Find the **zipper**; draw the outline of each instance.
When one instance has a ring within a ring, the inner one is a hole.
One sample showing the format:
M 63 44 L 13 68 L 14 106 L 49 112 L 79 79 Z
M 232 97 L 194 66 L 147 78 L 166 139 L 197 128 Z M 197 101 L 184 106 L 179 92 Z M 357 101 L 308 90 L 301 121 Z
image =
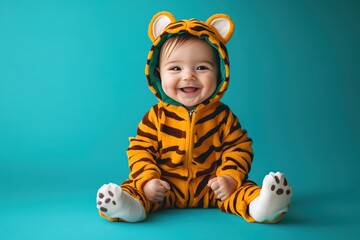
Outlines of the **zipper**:
M 188 111 L 189 115 L 189 120 L 190 124 L 188 124 L 187 129 L 188 138 L 187 139 L 187 149 L 186 166 L 188 173 L 188 178 L 191 179 L 193 178 L 193 173 L 191 169 L 192 167 L 193 148 L 194 144 L 194 135 L 195 121 L 194 119 L 195 109 L 191 109 L 193 110 Z M 189 190 L 188 192 L 189 196 L 188 201 L 188 206 L 192 206 L 193 202 L 193 194 L 194 192 L 192 188 L 192 185 L 188 181 L 189 186 Z
M 190 123 L 191 122 L 192 116 L 195 110 L 196 109 L 193 109 L 188 111 L 190 119 Z

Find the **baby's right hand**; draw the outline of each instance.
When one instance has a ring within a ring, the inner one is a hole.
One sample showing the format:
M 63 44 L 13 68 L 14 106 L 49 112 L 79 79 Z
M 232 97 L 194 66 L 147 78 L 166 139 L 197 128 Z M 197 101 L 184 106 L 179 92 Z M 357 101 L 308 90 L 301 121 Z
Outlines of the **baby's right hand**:
M 165 181 L 158 179 L 154 179 L 150 180 L 144 185 L 143 190 L 146 196 L 150 201 L 155 202 L 162 202 L 164 198 L 167 191 L 170 190 L 170 185 Z

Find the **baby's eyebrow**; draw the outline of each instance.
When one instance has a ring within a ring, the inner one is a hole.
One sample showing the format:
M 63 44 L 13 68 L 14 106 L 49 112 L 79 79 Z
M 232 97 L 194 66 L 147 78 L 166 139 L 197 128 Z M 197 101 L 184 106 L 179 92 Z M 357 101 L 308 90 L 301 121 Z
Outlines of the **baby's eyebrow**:
M 198 61 L 201 63 L 206 63 L 213 66 L 216 65 L 211 61 L 206 60 L 204 61 Z
M 168 65 L 180 63 L 182 61 L 173 60 L 175 61 L 169 61 L 164 64 L 165 66 Z
M 194 62 L 197 64 L 201 63 L 200 64 L 206 63 L 204 64 L 208 64 L 212 66 L 215 66 L 215 63 L 211 61 L 205 60 L 202 60 Z M 175 60 L 167 62 L 164 64 L 164 66 L 176 64 L 183 63 L 182 61 L 178 60 Z

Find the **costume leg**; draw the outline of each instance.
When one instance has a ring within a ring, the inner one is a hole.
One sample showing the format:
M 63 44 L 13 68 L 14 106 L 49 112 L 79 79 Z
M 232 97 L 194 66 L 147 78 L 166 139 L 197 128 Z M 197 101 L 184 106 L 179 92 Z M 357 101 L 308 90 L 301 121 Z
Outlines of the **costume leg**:
M 290 186 L 282 173 L 271 173 L 265 176 L 262 187 L 258 186 L 253 182 L 250 181 L 244 182 L 242 186 L 232 194 L 229 198 L 224 201 L 219 201 L 217 202 L 220 209 L 225 212 L 236 214 L 243 217 L 247 222 L 275 223 L 281 220 L 284 216 L 286 211 L 288 210 L 292 195 L 292 191 Z
M 250 216 L 248 209 L 249 204 L 256 198 L 258 197 L 260 193 L 261 187 L 257 186 L 254 182 L 250 181 L 245 181 L 242 186 L 233 193 L 229 198 L 224 201 L 222 201 L 218 200 L 217 203 L 219 208 L 223 211 L 228 213 L 232 213 L 240 216 L 244 218 L 246 221 L 251 222 L 255 222 L 256 220 Z

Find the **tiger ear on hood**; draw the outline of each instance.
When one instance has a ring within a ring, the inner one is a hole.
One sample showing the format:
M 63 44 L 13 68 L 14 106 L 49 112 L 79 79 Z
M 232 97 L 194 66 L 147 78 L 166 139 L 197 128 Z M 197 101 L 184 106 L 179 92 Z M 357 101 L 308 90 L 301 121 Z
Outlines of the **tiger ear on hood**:
M 176 21 L 173 15 L 169 12 L 164 11 L 156 14 L 153 17 L 149 24 L 148 30 L 148 34 L 152 42 L 153 42 L 161 35 L 163 31 L 166 27 L 168 25 L 171 23 Z
M 216 29 L 223 39 L 226 44 L 230 39 L 233 33 L 234 29 L 234 24 L 232 20 L 228 15 L 224 14 L 215 14 L 213 15 L 207 19 L 205 23 L 212 26 Z

